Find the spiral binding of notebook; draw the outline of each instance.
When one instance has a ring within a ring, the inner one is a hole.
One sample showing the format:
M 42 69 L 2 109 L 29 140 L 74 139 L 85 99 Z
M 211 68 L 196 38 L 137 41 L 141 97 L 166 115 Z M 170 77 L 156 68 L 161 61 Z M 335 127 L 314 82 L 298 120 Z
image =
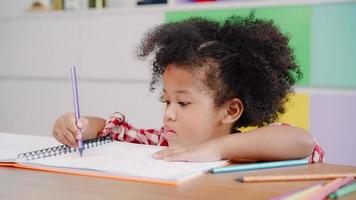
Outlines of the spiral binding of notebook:
M 58 146 L 53 147 L 22 153 L 18 154 L 16 159 L 19 160 L 25 160 L 27 161 L 56 156 L 59 156 L 63 154 L 72 153 L 77 151 L 77 149 L 66 145 L 60 145 Z M 107 137 L 102 137 L 85 141 L 83 143 L 84 150 L 87 149 L 94 148 L 103 145 L 107 143 L 113 142 L 113 140 L 111 136 L 105 136 Z

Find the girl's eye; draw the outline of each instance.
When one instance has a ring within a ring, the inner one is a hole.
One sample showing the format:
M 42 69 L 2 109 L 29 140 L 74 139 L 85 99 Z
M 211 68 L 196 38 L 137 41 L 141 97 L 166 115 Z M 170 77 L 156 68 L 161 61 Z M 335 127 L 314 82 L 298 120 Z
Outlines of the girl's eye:
M 159 101 L 163 103 L 165 102 L 165 99 L 163 95 L 159 97 Z
M 170 101 L 164 100 L 161 101 L 161 102 L 167 105 L 171 104 L 170 103 Z
M 166 100 L 165 99 L 162 95 L 159 99 L 161 103 L 165 103 L 163 104 L 169 105 L 170 103 L 170 101 Z
M 181 107 L 185 107 L 191 103 L 189 102 L 178 102 L 178 103 Z

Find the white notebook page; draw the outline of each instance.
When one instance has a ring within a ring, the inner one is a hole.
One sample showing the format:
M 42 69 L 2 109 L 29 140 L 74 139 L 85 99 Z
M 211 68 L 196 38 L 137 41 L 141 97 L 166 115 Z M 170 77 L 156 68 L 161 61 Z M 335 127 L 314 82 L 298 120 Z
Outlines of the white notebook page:
M 214 167 L 221 166 L 227 163 L 226 161 L 202 162 L 169 162 L 162 160 L 157 160 L 152 158 L 153 153 L 163 148 L 158 146 L 147 145 L 128 143 L 115 141 L 101 146 L 84 150 L 83 157 L 80 157 L 78 152 L 72 153 L 29 161 L 32 164 L 37 164 L 46 166 L 72 168 L 76 169 L 95 170 L 109 173 L 109 174 L 143 178 L 178 181 L 194 176 Z

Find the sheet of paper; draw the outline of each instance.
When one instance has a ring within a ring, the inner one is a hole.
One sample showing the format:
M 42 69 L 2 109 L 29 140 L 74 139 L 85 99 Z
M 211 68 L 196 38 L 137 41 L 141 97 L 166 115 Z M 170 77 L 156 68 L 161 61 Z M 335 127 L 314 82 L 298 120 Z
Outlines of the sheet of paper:
M 55 140 L 55 139 L 51 137 L 47 137 L 30 135 L 23 135 L 11 133 L 8 133 L 0 132 L 0 145 L 1 149 L 0 154 L 0 161 L 7 160 L 15 159 L 18 154 L 21 153 L 30 151 L 38 149 L 47 148 L 47 147 L 60 145 L 60 143 Z
M 58 156 L 29 161 L 33 164 L 36 164 L 50 166 L 70 168 L 96 170 L 110 173 L 110 174 L 154 179 L 169 180 L 174 180 L 178 181 L 201 173 L 202 172 L 211 168 L 224 165 L 227 161 L 205 162 L 169 162 L 162 160 L 157 160 L 152 158 L 152 154 L 163 147 L 149 145 L 135 144 L 115 141 L 101 146 L 88 149 L 84 151 L 83 157 L 80 157 L 78 152 L 70 153 Z

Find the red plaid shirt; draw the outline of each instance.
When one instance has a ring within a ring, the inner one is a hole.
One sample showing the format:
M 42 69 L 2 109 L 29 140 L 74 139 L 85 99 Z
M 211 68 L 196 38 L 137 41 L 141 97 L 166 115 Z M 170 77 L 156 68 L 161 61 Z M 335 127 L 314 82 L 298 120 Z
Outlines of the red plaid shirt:
M 163 126 L 160 130 L 152 129 L 138 129 L 134 127 L 130 124 L 125 121 L 125 116 L 120 113 L 116 112 L 107 120 L 104 130 L 100 132 L 98 136 L 100 137 L 108 135 L 111 135 L 114 140 L 141 144 L 152 145 L 164 146 L 168 146 L 168 140 L 164 136 L 164 131 Z
M 125 116 L 118 112 L 116 112 L 108 119 L 104 128 L 98 135 L 100 137 L 111 135 L 114 140 L 142 144 L 150 145 L 167 146 L 169 145 L 166 137 L 165 136 L 163 126 L 160 130 L 152 129 L 138 129 L 134 127 L 130 124 L 125 121 Z M 309 162 L 312 163 L 323 162 L 324 152 L 314 138 L 315 145 L 313 153 L 309 157 Z M 290 125 L 283 123 L 273 123 L 272 125 Z

